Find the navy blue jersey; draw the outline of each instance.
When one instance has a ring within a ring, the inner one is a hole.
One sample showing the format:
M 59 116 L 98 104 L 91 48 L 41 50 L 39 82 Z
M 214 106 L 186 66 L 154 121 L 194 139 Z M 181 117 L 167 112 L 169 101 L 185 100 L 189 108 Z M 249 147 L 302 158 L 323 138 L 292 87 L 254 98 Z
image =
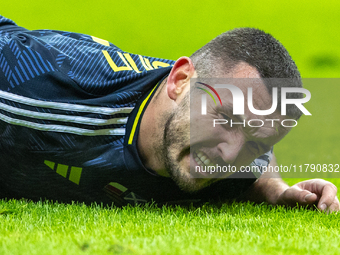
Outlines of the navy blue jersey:
M 179 189 L 171 179 L 159 176 L 152 171 L 144 167 L 138 155 L 136 143 L 141 119 L 145 110 L 157 87 L 170 71 L 175 61 L 143 56 L 126 52 L 107 41 L 88 35 L 67 32 L 47 30 L 39 30 L 31 31 L 18 26 L 10 20 L 0 16 L 0 192 L 3 196 L 17 198 L 24 197 L 35 200 L 45 198 L 64 202 L 79 201 L 88 203 L 93 202 L 121 205 L 148 202 L 153 200 L 159 203 L 188 200 L 199 200 L 203 201 L 216 198 L 227 199 L 234 198 L 251 185 L 256 178 L 223 180 L 195 194 L 188 194 Z M 268 154 L 259 158 L 262 164 L 267 164 L 269 159 Z

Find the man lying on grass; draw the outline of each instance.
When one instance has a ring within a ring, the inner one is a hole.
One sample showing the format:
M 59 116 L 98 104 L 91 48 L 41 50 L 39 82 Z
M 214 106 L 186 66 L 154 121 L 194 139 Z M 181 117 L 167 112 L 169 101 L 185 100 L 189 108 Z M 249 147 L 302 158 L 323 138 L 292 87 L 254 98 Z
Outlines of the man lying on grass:
M 124 52 L 109 42 L 92 36 L 67 32 L 46 30 L 31 31 L 18 26 L 10 20 L 0 16 L 0 161 L 1 165 L 0 192 L 6 198 L 50 199 L 65 202 L 77 201 L 121 205 L 155 201 L 159 203 L 191 201 L 225 200 L 243 197 L 255 201 L 265 201 L 272 204 L 307 205 L 316 203 L 321 211 L 338 211 L 339 207 L 335 185 L 323 180 L 311 180 L 302 182 L 290 187 L 271 173 L 263 173 L 259 180 L 254 173 L 237 172 L 230 176 L 231 172 L 207 177 L 202 171 L 196 179 L 195 169 L 217 165 L 240 169 L 244 166 L 257 166 L 260 170 L 269 164 L 275 164 L 275 158 L 272 154 L 273 145 L 283 138 L 291 128 L 278 125 L 284 116 L 278 110 L 270 114 L 271 119 L 279 120 L 256 128 L 231 127 L 207 125 L 203 120 L 222 119 L 232 120 L 232 97 L 225 89 L 221 93 L 220 104 L 214 104 L 211 99 L 205 109 L 206 115 L 190 116 L 189 95 L 197 93 L 201 96 L 205 88 L 215 89 L 206 83 L 190 82 L 192 78 L 217 77 L 234 79 L 236 88 L 246 93 L 248 86 L 253 88 L 253 105 L 258 110 L 267 110 L 272 106 L 271 83 L 264 82 L 265 78 L 288 78 L 294 81 L 284 86 L 301 87 L 301 78 L 295 64 L 283 46 L 270 35 L 255 29 L 238 29 L 224 33 L 194 53 L 190 58 L 182 57 L 175 61 L 149 57 Z M 297 120 L 302 112 L 296 107 L 290 107 L 287 112 L 290 119 Z M 262 120 L 265 116 L 257 116 L 247 109 L 240 117 L 243 121 L 253 118 Z M 194 124 L 195 132 L 190 135 L 190 123 Z M 293 93 L 293 97 L 300 98 L 299 94 Z

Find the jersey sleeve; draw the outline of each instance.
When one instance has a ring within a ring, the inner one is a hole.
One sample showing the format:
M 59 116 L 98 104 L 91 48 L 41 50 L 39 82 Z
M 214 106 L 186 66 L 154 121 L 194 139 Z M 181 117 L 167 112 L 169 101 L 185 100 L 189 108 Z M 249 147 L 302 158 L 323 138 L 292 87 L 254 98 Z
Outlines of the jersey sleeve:
M 257 179 L 258 178 L 263 174 L 263 169 L 268 166 L 270 161 L 272 160 L 273 154 L 273 147 L 272 149 L 254 160 L 250 165 L 250 170 L 254 175 Z

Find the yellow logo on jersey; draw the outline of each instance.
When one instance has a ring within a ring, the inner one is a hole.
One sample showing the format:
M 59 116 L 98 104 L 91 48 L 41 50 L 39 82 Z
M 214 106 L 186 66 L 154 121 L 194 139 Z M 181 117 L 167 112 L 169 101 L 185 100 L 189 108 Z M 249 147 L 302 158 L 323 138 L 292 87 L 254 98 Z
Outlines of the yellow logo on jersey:
M 117 51 L 115 52 L 125 65 L 119 66 L 118 67 L 109 54 L 106 50 L 102 50 L 102 52 L 113 71 L 116 72 L 129 70 L 133 70 L 137 73 L 141 73 L 142 72 L 138 69 L 136 64 L 129 53 L 122 53 Z M 147 71 L 160 68 L 161 67 L 165 67 L 170 66 L 170 64 L 159 61 L 153 61 L 151 66 L 149 59 L 143 57 L 139 55 L 139 58 L 143 66 Z
M 133 70 L 137 73 L 143 72 L 139 70 L 135 61 L 134 61 L 129 53 L 122 53 L 118 51 L 114 53 L 118 55 L 114 57 L 116 58 L 118 56 L 124 64 L 125 65 L 119 66 L 114 62 L 112 58 L 106 50 L 102 50 L 102 52 L 106 59 L 108 63 L 114 72 Z M 153 61 L 151 66 L 149 59 L 140 55 L 138 55 L 139 59 L 146 71 L 170 66 L 170 64 L 160 61 Z M 92 36 L 91 36 L 93 41 L 94 41 L 105 46 L 110 46 L 110 43 L 106 40 Z
M 82 171 L 82 168 L 73 166 L 70 166 L 62 164 L 56 164 L 56 163 L 51 161 L 45 160 L 44 163 L 46 165 L 57 173 L 65 178 L 67 178 L 67 176 L 70 168 L 70 172 L 68 178 L 68 179 L 78 185 L 79 185 L 80 180 Z

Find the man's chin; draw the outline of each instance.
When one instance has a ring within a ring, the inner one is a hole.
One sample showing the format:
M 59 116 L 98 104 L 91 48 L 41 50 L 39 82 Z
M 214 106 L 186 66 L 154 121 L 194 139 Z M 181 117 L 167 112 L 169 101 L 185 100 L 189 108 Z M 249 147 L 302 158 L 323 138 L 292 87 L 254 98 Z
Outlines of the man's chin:
M 214 179 L 201 178 L 196 178 L 189 177 L 185 178 L 181 178 L 180 180 L 175 180 L 176 184 L 180 187 L 179 188 L 185 192 L 190 193 L 195 193 L 207 187 L 213 183 L 214 181 Z
M 166 170 L 173 180 L 182 191 L 189 193 L 195 193 L 207 187 L 212 183 L 216 181 L 216 179 L 204 177 L 203 175 L 193 175 L 194 171 L 190 171 L 190 166 L 188 169 L 187 165 L 191 166 L 190 165 L 190 161 L 188 160 L 188 162 L 184 161 L 185 164 L 179 165 L 175 165 L 167 164 L 167 166 Z M 172 162 L 169 160 L 167 160 L 167 162 Z

